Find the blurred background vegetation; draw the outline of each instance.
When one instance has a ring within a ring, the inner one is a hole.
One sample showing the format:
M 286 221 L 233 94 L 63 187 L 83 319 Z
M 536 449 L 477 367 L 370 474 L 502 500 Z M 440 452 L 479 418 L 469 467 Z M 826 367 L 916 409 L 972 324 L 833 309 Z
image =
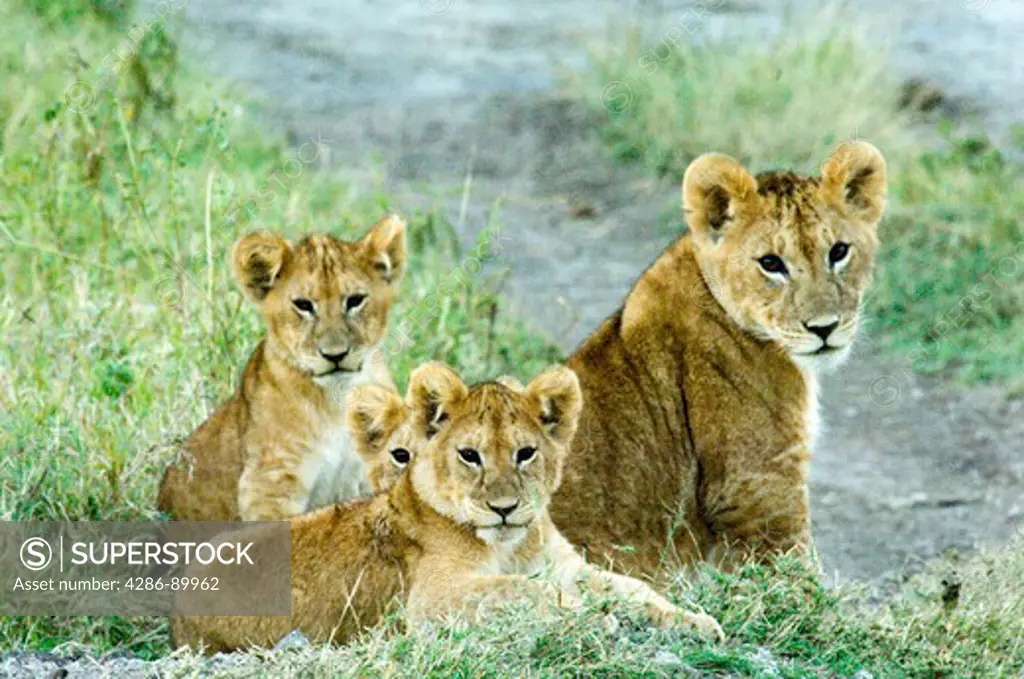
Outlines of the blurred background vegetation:
M 607 43 L 592 52 L 592 69 L 576 74 L 569 85 L 577 96 L 590 104 L 603 122 L 602 137 L 616 161 L 643 165 L 653 176 L 680 179 L 689 161 L 709 149 L 725 150 L 758 172 L 784 166 L 815 174 L 816 165 L 838 141 L 835 130 L 853 130 L 885 151 L 890 173 L 890 202 L 879 234 L 883 248 L 869 310 L 875 325 L 870 330 L 905 368 L 925 373 L 951 369 L 969 383 L 996 379 L 1017 384 L 1024 375 L 1024 171 L 1020 162 L 1024 133 L 1016 131 L 1017 146 L 1000 151 L 985 138 L 958 131 L 951 122 L 921 116 L 941 106 L 943 95 L 933 88 L 893 78 L 887 55 L 827 3 L 820 3 L 822 11 L 788 15 L 774 39 L 756 43 L 733 43 L 646 40 L 634 29 L 622 43 Z

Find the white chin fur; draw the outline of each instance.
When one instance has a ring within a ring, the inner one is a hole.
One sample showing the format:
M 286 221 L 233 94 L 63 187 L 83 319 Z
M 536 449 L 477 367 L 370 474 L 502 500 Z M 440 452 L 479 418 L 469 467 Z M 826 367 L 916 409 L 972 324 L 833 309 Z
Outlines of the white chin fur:
M 839 350 L 824 354 L 790 354 L 793 360 L 801 370 L 818 374 L 826 374 L 834 371 L 847 360 L 850 354 L 851 345 L 848 345 Z
M 477 527 L 476 534 L 479 539 L 488 544 L 495 544 L 512 545 L 517 544 L 523 540 L 527 534 L 527 528 L 518 526 L 513 527 L 509 526 L 503 527 Z
M 312 380 L 316 385 L 326 390 L 343 385 L 358 375 L 358 373 L 354 373 L 342 371 L 338 371 L 325 375 L 315 375 Z
M 372 382 L 367 363 L 364 363 L 361 370 L 355 372 L 339 371 L 320 376 L 313 376 L 313 382 L 325 392 L 339 405 L 345 405 L 347 394 L 355 386 Z

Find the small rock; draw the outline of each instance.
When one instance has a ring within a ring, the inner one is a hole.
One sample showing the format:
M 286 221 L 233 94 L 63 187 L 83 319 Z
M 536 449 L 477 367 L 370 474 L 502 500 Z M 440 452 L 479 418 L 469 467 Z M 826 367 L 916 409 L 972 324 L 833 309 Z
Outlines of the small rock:
M 654 657 L 654 662 L 655 664 L 667 667 L 681 667 L 683 664 L 682 660 L 672 652 L 665 650 L 659 650 Z
M 306 637 L 298 630 L 294 630 L 278 642 L 274 647 L 273 651 L 282 651 L 303 649 L 309 647 L 310 643 Z
M 851 677 L 851 679 L 875 679 L 873 674 L 866 670 L 860 669 L 856 674 Z
M 891 510 L 899 510 L 916 508 L 925 505 L 929 504 L 929 496 L 925 493 L 919 491 L 907 496 L 891 499 L 886 503 Z

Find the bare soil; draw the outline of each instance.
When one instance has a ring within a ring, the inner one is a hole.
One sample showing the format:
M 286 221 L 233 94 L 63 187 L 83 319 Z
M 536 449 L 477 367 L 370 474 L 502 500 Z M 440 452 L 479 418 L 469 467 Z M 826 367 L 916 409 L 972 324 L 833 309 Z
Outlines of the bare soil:
M 596 0 L 356 0 L 340 3 L 318 0 L 207 0 L 187 5 L 185 51 L 227 79 L 242 82 L 266 103 L 267 125 L 286 130 L 298 143 L 319 132 L 339 165 L 352 168 L 355 181 L 384 181 L 406 208 L 427 203 L 449 210 L 467 242 L 496 208 L 505 229 L 505 291 L 517 311 L 568 351 L 619 304 L 632 282 L 674 236 L 670 224 L 678 219 L 678 187 L 651 180 L 637 170 L 613 165 L 594 136 L 595 120 L 557 92 L 557 69 L 584 61 L 584 40 L 614 35 L 628 16 L 658 30 L 685 22 L 694 40 L 759 36 L 777 29 L 780 1 L 716 0 L 700 3 Z M 869 328 L 854 359 L 824 382 L 825 430 L 813 466 L 814 533 L 826 572 L 875 581 L 898 577 L 936 555 L 1004 542 L 1024 521 L 1024 403 L 1008 401 L 998 388 L 965 389 L 948 379 L 913 377 L 875 350 Z M 1024 33 L 1024 7 L 1011 0 L 873 0 L 856 5 L 865 18 L 890 27 L 893 68 L 903 77 L 916 78 L 940 88 L 998 140 L 1024 108 L 1024 63 L 1018 57 L 1018 37 Z

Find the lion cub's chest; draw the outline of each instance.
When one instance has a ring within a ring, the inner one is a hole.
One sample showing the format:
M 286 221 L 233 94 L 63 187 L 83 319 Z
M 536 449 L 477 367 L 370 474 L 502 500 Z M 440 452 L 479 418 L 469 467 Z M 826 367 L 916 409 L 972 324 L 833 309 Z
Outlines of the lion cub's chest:
M 316 419 L 320 424 L 319 431 L 309 445 L 297 470 L 301 488 L 305 489 L 308 495 L 305 502 L 305 511 L 370 495 L 371 489 L 366 472 L 365 464 L 356 451 L 354 443 L 345 422 L 344 408 L 332 408 L 331 412 L 323 413 Z M 334 403 L 343 403 L 349 392 L 357 386 L 374 382 L 369 366 L 355 375 L 317 380 L 317 384 L 329 394 Z
M 313 443 L 297 470 L 301 486 L 308 489 L 307 511 L 320 507 L 369 495 L 370 489 L 364 463 L 357 453 L 350 435 L 343 422 L 325 429 Z

